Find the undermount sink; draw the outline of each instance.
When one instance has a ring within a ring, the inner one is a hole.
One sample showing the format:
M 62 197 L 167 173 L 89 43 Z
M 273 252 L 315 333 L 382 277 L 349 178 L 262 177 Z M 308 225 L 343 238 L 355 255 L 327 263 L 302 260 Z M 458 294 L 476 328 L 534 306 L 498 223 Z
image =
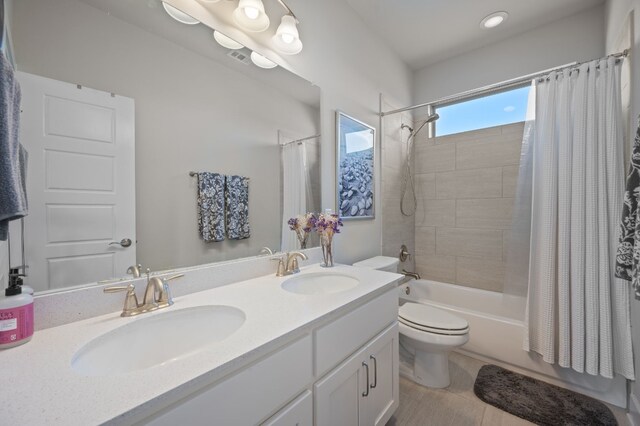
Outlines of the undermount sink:
M 91 376 L 103 376 L 142 370 L 173 361 L 190 354 L 211 344 L 222 341 L 230 336 L 242 326 L 246 319 L 245 312 L 234 307 L 221 305 L 207 305 L 170 311 L 139 319 L 95 338 L 76 352 L 71 362 L 72 368 L 78 373 Z
M 356 287 L 360 282 L 357 278 L 344 274 L 343 273 L 312 273 L 296 276 L 286 280 L 280 285 L 284 290 L 293 293 L 304 295 L 323 295 L 345 291 Z

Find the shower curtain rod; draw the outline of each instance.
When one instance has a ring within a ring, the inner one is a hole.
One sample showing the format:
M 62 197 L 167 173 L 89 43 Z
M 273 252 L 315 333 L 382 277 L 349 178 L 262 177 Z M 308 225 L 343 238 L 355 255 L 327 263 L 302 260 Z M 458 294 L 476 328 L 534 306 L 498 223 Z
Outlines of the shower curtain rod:
M 585 62 L 574 62 L 523 76 L 501 82 L 475 89 L 463 92 L 428 102 L 416 105 L 379 113 L 380 117 L 429 106 L 435 107 L 455 102 L 460 100 L 485 95 L 497 91 L 525 84 L 527 82 L 545 76 L 551 72 L 561 70 L 567 68 L 575 68 L 590 61 Z M 628 56 L 630 50 L 626 49 L 624 51 L 606 56 L 602 59 L 613 57 L 622 60 Z
M 281 148 L 282 147 L 295 143 L 301 143 L 310 140 L 315 139 L 321 137 L 321 134 L 316 134 L 318 135 L 315 135 L 295 140 L 280 144 Z

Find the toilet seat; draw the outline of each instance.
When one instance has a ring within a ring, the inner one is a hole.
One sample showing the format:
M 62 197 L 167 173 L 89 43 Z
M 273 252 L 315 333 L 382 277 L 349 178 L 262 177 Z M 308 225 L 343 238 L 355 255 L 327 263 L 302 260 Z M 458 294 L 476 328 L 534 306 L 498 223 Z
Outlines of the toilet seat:
M 443 335 L 463 335 L 469 333 L 469 327 L 468 322 L 464 319 L 440 309 L 430 306 L 417 303 L 406 303 L 399 308 L 399 313 L 398 318 L 400 322 L 407 326 L 420 331 Z

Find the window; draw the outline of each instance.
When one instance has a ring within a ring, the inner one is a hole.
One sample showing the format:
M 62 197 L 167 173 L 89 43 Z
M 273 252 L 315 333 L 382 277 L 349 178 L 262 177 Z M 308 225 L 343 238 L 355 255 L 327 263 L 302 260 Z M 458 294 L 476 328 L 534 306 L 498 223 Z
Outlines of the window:
M 524 121 L 526 117 L 528 97 L 531 85 L 468 100 L 435 108 L 440 117 L 435 124 L 435 136 L 442 136 L 503 125 Z

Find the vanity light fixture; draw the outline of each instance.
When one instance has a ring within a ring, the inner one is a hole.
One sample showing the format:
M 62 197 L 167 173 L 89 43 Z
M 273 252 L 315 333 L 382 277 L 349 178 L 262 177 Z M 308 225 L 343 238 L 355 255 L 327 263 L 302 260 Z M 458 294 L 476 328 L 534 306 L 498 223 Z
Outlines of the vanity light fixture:
M 253 63 L 257 66 L 261 68 L 269 69 L 273 68 L 277 66 L 277 64 L 269 59 L 260 54 L 256 52 L 252 52 L 250 56 L 251 59 Z
M 276 34 L 272 37 L 272 41 L 276 49 L 281 53 L 289 55 L 294 55 L 299 53 L 302 49 L 302 43 L 300 40 L 296 24 L 299 23 L 293 14 L 287 14 L 281 18 L 281 23 L 277 29 Z
M 261 0 L 239 0 L 238 6 L 233 13 L 233 20 L 243 29 L 250 32 L 261 32 L 265 30 L 269 27 L 270 21 L 265 12 L 264 5 Z
M 213 36 L 217 43 L 224 47 L 233 50 L 241 49 L 245 46 L 237 42 L 231 38 L 220 32 L 214 29 Z
M 508 17 L 508 13 L 503 11 L 498 11 L 500 12 L 495 12 L 485 17 L 481 22 L 481 26 L 486 29 L 494 28 L 503 23 Z
M 195 25 L 201 22 L 187 14 L 174 7 L 169 4 L 162 2 L 162 4 L 167 14 L 177 21 L 189 25 Z

